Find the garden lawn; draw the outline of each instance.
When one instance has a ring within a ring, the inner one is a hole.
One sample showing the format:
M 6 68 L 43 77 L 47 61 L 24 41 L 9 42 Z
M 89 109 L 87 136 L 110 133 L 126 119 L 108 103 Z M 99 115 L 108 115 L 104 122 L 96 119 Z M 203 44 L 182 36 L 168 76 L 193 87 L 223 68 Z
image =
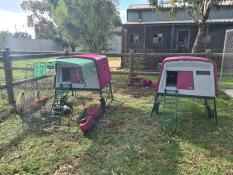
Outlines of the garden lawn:
M 47 130 L 42 132 L 38 132 L 22 129 L 21 124 L 21 120 L 13 114 L 9 114 L 3 105 L 0 114 L 0 174 L 107 174 L 127 174 L 137 175 L 148 174 L 165 175 L 210 174 L 208 175 L 216 174 L 220 175 L 233 174 L 233 105 L 233 100 L 224 94 L 221 94 L 217 101 L 219 117 L 219 125 L 215 124 L 214 120 L 208 119 L 205 115 L 203 102 L 199 100 L 180 99 L 179 108 L 179 121 L 177 133 L 173 134 L 168 131 L 164 133 L 161 130 L 161 124 L 157 122 L 156 116 L 150 117 L 150 114 L 154 98 L 154 89 L 146 88 L 136 88 L 127 86 L 127 76 L 113 76 L 113 83 L 114 101 L 110 103 L 104 116 L 98 120 L 95 128 L 88 135 L 84 136 L 80 131 L 77 123 L 73 121 L 72 126 L 69 131 L 65 123 L 55 131 Z

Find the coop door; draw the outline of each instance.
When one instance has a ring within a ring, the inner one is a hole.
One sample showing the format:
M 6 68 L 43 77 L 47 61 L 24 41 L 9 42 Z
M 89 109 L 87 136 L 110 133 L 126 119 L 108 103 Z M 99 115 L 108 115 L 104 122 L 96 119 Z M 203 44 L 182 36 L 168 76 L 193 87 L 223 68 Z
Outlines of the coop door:
M 177 85 L 177 78 L 178 72 L 176 71 L 167 71 L 166 80 L 166 87 L 176 87 Z
M 72 68 L 71 71 L 71 83 L 77 84 L 81 84 L 84 83 L 84 80 L 82 72 L 81 67 L 77 68 Z
M 189 90 L 193 90 L 194 88 L 193 73 L 192 71 L 179 71 L 178 73 L 177 88 L 178 89 Z

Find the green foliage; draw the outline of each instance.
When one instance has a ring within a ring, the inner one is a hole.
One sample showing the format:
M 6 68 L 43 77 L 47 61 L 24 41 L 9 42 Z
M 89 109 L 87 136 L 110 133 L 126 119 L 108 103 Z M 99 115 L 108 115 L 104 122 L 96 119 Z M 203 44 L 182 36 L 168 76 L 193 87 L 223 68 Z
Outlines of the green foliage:
M 3 45 L 4 45 L 5 41 L 5 39 L 7 32 L 1 31 L 0 32 L 0 44 Z
M 5 36 L 5 33 L 4 32 L 0 32 L 0 41 L 4 40 Z
M 107 49 L 107 40 L 111 35 L 115 24 L 119 24 L 120 20 L 119 15 L 116 9 L 116 2 L 112 0 L 59 0 L 53 1 L 55 0 L 49 0 L 48 3 L 50 4 L 52 16 L 60 31 L 62 38 L 68 43 L 74 46 L 82 46 L 86 47 L 91 51 L 101 51 Z
M 31 35 L 25 32 L 16 32 L 15 34 L 14 32 L 14 37 L 23 38 L 31 38 Z
M 30 0 L 26 0 L 22 2 L 21 6 L 23 10 L 29 11 L 32 13 L 28 16 L 27 21 L 29 27 L 34 27 L 36 38 L 51 39 L 58 37 L 58 32 L 56 27 L 50 15 L 49 7 L 45 1 L 41 1 L 37 0 L 36 1 Z

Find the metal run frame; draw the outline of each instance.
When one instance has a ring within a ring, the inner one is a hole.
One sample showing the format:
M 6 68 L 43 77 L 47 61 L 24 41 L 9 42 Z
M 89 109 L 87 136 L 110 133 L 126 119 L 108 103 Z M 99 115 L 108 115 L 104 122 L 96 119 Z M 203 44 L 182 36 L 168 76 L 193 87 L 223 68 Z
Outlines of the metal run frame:
M 179 95 L 178 93 L 170 94 L 166 92 L 166 89 L 164 93 L 157 93 L 155 97 L 155 99 L 151 113 L 151 117 L 153 116 L 153 112 L 154 113 L 158 114 L 159 112 L 161 100 L 159 99 L 162 97 L 164 97 L 163 108 L 163 112 L 162 116 L 163 118 L 161 122 L 162 122 L 162 129 L 163 129 L 165 113 L 166 99 L 166 97 L 170 96 L 171 97 L 176 97 L 175 105 L 177 111 L 178 109 L 178 98 L 190 98 L 203 99 L 204 101 L 205 108 L 205 112 L 206 112 L 208 117 L 210 118 L 214 118 L 217 125 L 218 121 L 218 116 L 217 111 L 216 98 L 214 97 L 207 97 L 197 96 Z M 175 126 L 175 131 L 176 133 L 177 119 L 177 114 L 176 112 Z M 210 105 L 210 101 L 213 101 L 213 110 Z
M 99 92 L 100 96 L 100 98 L 99 100 L 101 104 L 101 109 L 102 109 L 104 113 L 107 106 L 108 99 L 112 99 L 110 100 L 113 101 L 113 95 L 111 81 L 107 87 L 108 89 L 107 96 L 104 98 L 103 94 L 102 89 L 74 89 L 71 84 L 68 86 L 62 87 L 62 83 L 61 86 L 59 88 L 55 88 L 55 95 L 53 104 L 51 109 L 50 112 L 49 121 L 51 125 L 52 121 L 51 118 L 57 118 L 60 124 L 61 124 L 61 120 L 62 114 L 61 110 L 62 106 L 61 101 L 62 98 L 67 98 L 69 92 L 72 92 L 72 96 L 74 95 L 73 91 L 94 91 Z M 61 94 L 59 97 L 59 92 L 61 92 Z M 55 117 L 52 117 L 53 116 Z

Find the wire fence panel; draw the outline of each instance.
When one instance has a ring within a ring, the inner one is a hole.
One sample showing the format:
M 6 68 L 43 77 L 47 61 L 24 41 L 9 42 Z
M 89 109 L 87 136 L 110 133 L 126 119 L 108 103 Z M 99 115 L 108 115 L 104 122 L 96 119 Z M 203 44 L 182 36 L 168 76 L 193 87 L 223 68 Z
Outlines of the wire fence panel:
M 30 102 L 33 101 L 38 93 L 42 96 L 52 95 L 53 87 L 53 77 L 41 77 L 38 79 L 34 79 L 34 64 L 38 63 L 42 63 L 53 59 L 57 57 L 63 57 L 69 55 L 73 55 L 82 54 L 84 53 L 79 53 L 43 52 L 32 53 L 30 52 L 14 52 L 8 51 L 9 53 L 7 61 L 11 61 L 10 69 L 6 70 L 13 74 L 12 82 L 6 82 L 4 66 L 4 56 L 0 57 L 0 93 L 8 94 L 8 101 L 9 99 L 9 93 L 12 93 L 10 87 L 12 86 L 14 91 L 13 93 L 14 101 L 16 101 L 16 98 L 21 91 L 25 90 L 25 95 L 29 96 Z M 225 61 L 228 59 L 221 59 L 228 57 L 232 59 L 231 53 L 233 52 L 232 47 L 226 47 L 225 53 L 200 53 L 196 54 L 186 53 L 136 53 L 132 52 L 128 53 L 110 53 L 112 54 L 105 53 L 109 58 L 109 64 L 111 68 L 112 74 L 120 74 L 129 75 L 133 73 L 141 75 L 158 75 L 160 67 L 160 63 L 162 62 L 164 58 L 174 56 L 194 56 L 205 57 L 216 61 L 220 75 L 220 72 L 226 86 L 232 87 L 231 82 L 231 77 L 228 76 L 233 74 L 233 66 L 229 63 Z M 231 39 L 227 45 L 233 45 Z M 231 34 L 225 38 L 233 38 Z M 6 97 L 6 95 L 1 95 L 1 99 Z M 223 68 L 221 73 L 220 71 L 222 66 Z M 227 63 L 227 67 L 223 66 Z M 123 64 L 126 67 L 122 67 Z

